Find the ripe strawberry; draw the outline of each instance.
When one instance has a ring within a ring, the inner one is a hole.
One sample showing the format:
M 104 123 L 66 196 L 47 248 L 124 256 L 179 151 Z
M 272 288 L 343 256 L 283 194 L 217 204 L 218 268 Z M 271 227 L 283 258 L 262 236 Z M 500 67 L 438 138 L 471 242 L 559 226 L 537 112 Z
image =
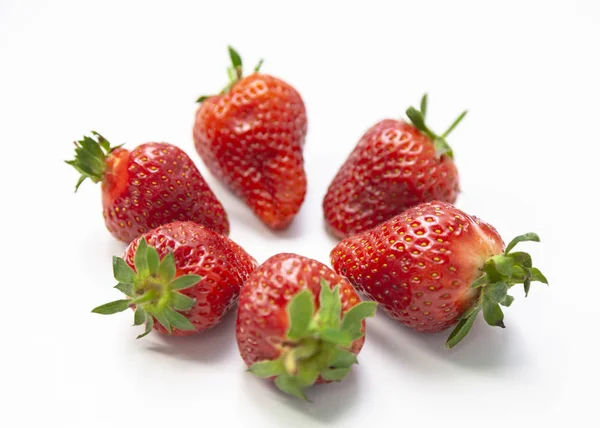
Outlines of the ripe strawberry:
M 427 94 L 421 100 L 421 111 L 411 107 L 405 112 L 412 124 L 400 120 L 386 119 L 376 124 L 365 133 L 332 182 L 324 199 L 323 206 L 326 223 L 332 233 L 342 238 L 367 230 L 419 203 L 437 200 L 453 203 L 456 199 L 459 189 L 458 174 L 454 163 L 452 150 L 445 140 L 448 135 L 466 115 L 465 110 L 446 131 L 439 137 L 426 126 Z
M 548 282 L 542 273 L 533 267 L 529 253 L 511 251 L 517 243 L 524 241 L 539 241 L 539 237 L 531 232 L 514 238 L 505 249 L 502 239 L 493 227 L 443 201 L 419 204 L 375 228 L 342 241 L 331 253 L 333 269 L 345 277 L 360 290 L 378 302 L 390 316 L 421 332 L 438 332 L 460 321 L 445 345 L 450 349 L 468 333 L 480 309 L 489 325 L 504 327 L 501 305 L 509 307 L 514 298 L 506 293 L 515 284 L 524 283 L 526 296 L 532 281 Z
M 67 162 L 82 174 L 76 186 L 76 191 L 84 180 L 88 178 L 95 183 L 102 182 L 102 198 L 104 219 L 108 230 L 118 239 L 128 243 L 142 234 L 163 224 L 178 220 L 189 220 L 205 226 L 219 233 L 227 235 L 229 231 L 229 225 L 226 213 L 192 161 L 181 149 L 166 143 L 149 143 L 143 144 L 130 151 L 119 146 L 111 147 L 108 141 L 98 133 L 92 132 L 97 139 L 86 137 L 76 143 L 75 159 Z
M 254 271 L 242 287 L 237 315 L 236 332 L 238 346 L 242 357 L 252 373 L 262 378 L 274 378 L 276 386 L 284 392 L 306 399 L 303 390 L 316 383 L 342 380 L 349 371 L 364 343 L 365 318 L 375 315 L 376 306 L 374 302 L 361 302 L 352 286 L 326 266 L 314 260 L 293 254 L 282 253 L 272 257 Z
M 280 79 L 258 72 L 260 63 L 251 75 L 242 78 L 242 60 L 233 49 L 229 48 L 233 66 L 229 69 L 230 83 L 219 95 L 199 98 L 200 106 L 197 111 L 193 133 L 196 149 L 211 172 L 233 190 L 269 228 L 279 229 L 288 226 L 301 207 L 306 191 L 306 177 L 303 165 L 303 147 L 307 130 L 307 118 L 303 101 L 295 89 Z
M 146 330 L 139 338 L 149 333 L 152 329 L 177 336 L 191 335 L 209 328 L 220 322 L 225 313 L 236 303 L 242 283 L 257 266 L 256 261 L 239 246 L 229 239 L 193 222 L 174 222 L 159 227 L 145 234 L 131 243 L 125 251 L 123 258 L 113 257 L 114 276 L 119 282 L 115 288 L 127 295 L 127 299 L 119 300 L 97 307 L 92 311 L 101 314 L 111 314 L 135 307 L 135 325 L 145 324 Z

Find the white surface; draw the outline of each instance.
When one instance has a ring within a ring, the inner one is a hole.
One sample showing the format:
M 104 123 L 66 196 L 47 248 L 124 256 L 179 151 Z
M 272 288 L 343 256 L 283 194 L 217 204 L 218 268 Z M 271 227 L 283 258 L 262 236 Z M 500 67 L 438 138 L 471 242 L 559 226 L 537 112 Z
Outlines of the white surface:
M 454 426 L 547 425 L 585 420 L 596 407 L 598 380 L 596 313 L 598 308 L 598 154 L 600 8 L 597 1 L 516 1 L 486 2 L 408 1 L 351 3 L 230 1 L 156 3 L 4 0 L 0 3 L 0 120 L 2 207 L 3 345 L 0 354 L 0 424 L 4 427 L 39 426 L 73 427 L 238 426 L 276 427 L 335 426 Z M 166 339 L 155 334 L 137 342 L 130 314 L 106 317 L 90 314 L 92 306 L 116 298 L 109 259 L 125 248 L 105 231 L 101 215 L 100 189 L 87 182 L 74 197 L 75 172 L 60 162 L 72 156 L 71 142 L 94 128 L 114 143 L 126 142 L 129 148 L 146 141 L 166 141 L 179 145 L 193 157 L 230 214 L 233 237 L 260 261 L 280 251 L 296 252 L 326 262 L 335 241 L 323 231 L 321 201 L 330 180 L 365 129 L 382 118 L 399 116 L 429 90 L 431 126 L 442 130 L 465 107 L 471 112 L 451 137 L 463 183 L 458 206 L 494 224 L 506 238 L 531 230 L 540 233 L 544 243 L 526 245 L 551 282 L 550 288 L 535 284 L 527 301 L 518 290 L 516 303 L 507 311 L 506 330 L 488 328 L 478 321 L 468 339 L 452 353 L 442 348 L 446 334 L 422 337 L 380 315 L 368 323 L 367 341 L 358 366 L 344 383 L 314 388 L 309 393 L 316 403 L 306 404 L 285 397 L 268 384 L 246 373 L 235 344 L 233 315 L 212 331 L 187 339 Z M 290 231 L 271 233 L 209 175 L 194 150 L 191 135 L 196 96 L 218 90 L 225 82 L 226 44 L 235 45 L 249 66 L 264 56 L 264 71 L 289 80 L 303 95 L 310 119 L 305 158 L 310 188 L 306 202 Z

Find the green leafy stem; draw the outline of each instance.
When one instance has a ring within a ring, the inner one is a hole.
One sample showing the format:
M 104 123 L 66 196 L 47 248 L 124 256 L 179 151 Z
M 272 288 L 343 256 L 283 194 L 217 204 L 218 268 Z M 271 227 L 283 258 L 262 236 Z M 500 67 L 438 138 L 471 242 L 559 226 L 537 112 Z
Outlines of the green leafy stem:
M 446 138 L 466 116 L 467 112 L 465 109 L 443 134 L 438 135 L 429 128 L 426 124 L 426 119 L 428 99 L 428 95 L 424 94 L 421 100 L 420 109 L 411 106 L 406 110 L 406 114 L 414 126 L 430 138 L 433 142 L 438 158 L 445 155 L 453 159 L 453 152 L 451 146 L 447 143 Z
M 160 260 L 155 248 L 147 244 L 146 239 L 142 238 L 139 242 L 134 258 L 135 271 L 121 258 L 113 256 L 113 271 L 115 279 L 120 282 L 114 287 L 125 294 L 128 298 L 110 302 L 92 309 L 93 313 L 108 315 L 124 311 L 132 306 L 136 307 L 134 315 L 134 326 L 145 324 L 145 332 L 139 335 L 138 339 L 143 337 L 150 333 L 154 325 L 155 320 L 159 323 L 171 334 L 174 328 L 185 331 L 193 331 L 196 327 L 180 312 L 189 310 L 196 304 L 195 300 L 179 292 L 193 286 L 201 280 L 200 276 L 192 274 L 175 277 L 176 273 L 174 255 L 170 252 Z
M 362 302 L 348 310 L 342 318 L 342 306 L 338 286 L 332 289 L 327 281 L 321 279 L 321 289 L 319 298 L 320 308 L 316 313 L 312 294 L 308 289 L 298 293 L 290 302 L 287 307 L 289 326 L 286 339 L 280 346 L 282 352 L 280 358 L 255 363 L 249 368 L 250 372 L 262 378 L 275 378 L 275 384 L 282 391 L 297 397 L 307 400 L 304 390 L 314 384 L 319 376 L 329 381 L 339 381 L 349 373 L 351 366 L 357 362 L 356 355 L 350 351 L 353 342 L 363 336 L 362 325 L 364 319 L 375 315 L 377 304 L 373 302 Z
M 460 342 L 470 331 L 479 312 L 483 312 L 483 317 L 489 325 L 504 328 L 504 316 L 501 306 L 508 307 L 513 303 L 514 297 L 508 294 L 509 289 L 516 284 L 523 284 L 526 298 L 529 294 L 531 282 L 535 281 L 548 284 L 548 281 L 538 268 L 533 267 L 531 255 L 524 252 L 511 252 L 518 243 L 528 241 L 539 242 L 540 240 L 536 233 L 526 233 L 515 238 L 510 242 L 503 253 L 490 257 L 486 262 L 483 268 L 482 275 L 471 284 L 472 288 L 481 290 L 479 297 L 473 306 L 464 313 L 459 322 L 448 338 L 445 346 L 450 349 Z
M 243 78 L 243 65 L 241 57 L 237 51 L 230 46 L 228 46 L 228 50 L 231 62 L 231 66 L 227 68 L 228 84 L 221 90 L 220 95 L 224 94 L 230 91 L 234 84 Z M 204 95 L 199 97 L 196 101 L 197 103 L 201 103 L 207 99 L 212 97 L 215 95 Z M 255 73 L 259 72 L 263 62 L 262 58 L 254 68 L 253 71 Z
M 97 183 L 103 181 L 106 168 L 106 158 L 116 149 L 123 145 L 111 146 L 109 142 L 101 135 L 95 131 L 91 132 L 96 139 L 84 135 L 83 139 L 75 142 L 75 155 L 73 160 L 69 160 L 64 162 L 75 168 L 81 175 L 75 186 L 75 192 L 79 187 L 88 177 L 92 182 Z

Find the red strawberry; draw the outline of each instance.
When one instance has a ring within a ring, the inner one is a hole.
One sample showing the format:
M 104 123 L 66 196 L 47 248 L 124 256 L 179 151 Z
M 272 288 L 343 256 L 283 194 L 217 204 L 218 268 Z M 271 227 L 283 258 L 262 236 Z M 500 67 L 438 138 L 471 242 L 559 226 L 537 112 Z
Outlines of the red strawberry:
M 531 281 L 548 282 L 542 273 L 534 266 L 528 253 L 511 251 L 517 243 L 524 241 L 540 241 L 537 235 L 530 233 L 514 238 L 505 249 L 502 239 L 493 227 L 443 201 L 419 204 L 375 228 L 342 241 L 331 253 L 333 269 L 345 277 L 360 290 L 379 303 L 390 316 L 421 332 L 437 332 L 459 322 L 447 341 L 447 347 L 452 348 L 467 334 L 480 310 L 490 325 L 504 327 L 502 310 L 499 305 L 509 306 L 514 298 L 506 293 L 515 284 L 523 283 L 527 295 Z
M 439 136 L 432 132 L 425 124 L 425 118 L 427 107 L 427 95 L 423 96 L 420 112 L 411 106 L 406 112 L 412 124 L 400 120 L 386 119 L 376 124 L 365 133 L 332 182 L 324 199 L 323 206 L 326 223 L 333 234 L 342 238 L 367 230 L 401 213 L 408 208 L 423 202 L 438 200 L 454 203 L 459 189 L 458 174 L 453 159 L 453 154 L 445 139 L 464 117 L 467 111 L 461 114 L 445 133 Z
M 242 287 L 237 315 L 236 334 L 240 352 L 251 373 L 264 378 L 274 378 L 276 386 L 283 391 L 301 398 L 306 398 L 302 390 L 316 383 L 341 380 L 349 371 L 364 343 L 365 318 L 375 315 L 376 306 L 374 302 L 361 302 L 352 286 L 326 266 L 314 260 L 293 254 L 284 253 L 273 256 L 255 270 Z
M 113 314 L 135 306 L 135 325 L 146 324 L 146 331 L 137 338 L 147 335 L 153 328 L 162 333 L 168 333 L 178 336 L 190 335 L 207 329 L 220 322 L 225 313 L 236 303 L 242 283 L 257 266 L 256 261 L 239 246 L 229 239 L 193 222 L 174 222 L 159 227 L 145 234 L 131 243 L 125 251 L 123 258 L 113 257 L 114 276 L 120 283 L 115 287 L 129 297 L 94 308 L 93 312 L 101 314 Z
M 306 177 L 303 165 L 303 147 L 307 130 L 307 118 L 303 101 L 295 89 L 281 80 L 265 74 L 258 73 L 259 64 L 250 76 L 242 78 L 242 63 L 240 57 L 233 49 L 229 48 L 233 66 L 229 69 L 230 83 L 219 95 L 199 98 L 201 105 L 197 111 L 193 133 L 196 149 L 211 172 L 233 190 L 269 228 L 279 229 L 288 226 L 301 207 L 306 193 Z
M 100 134 L 93 132 L 97 139 L 86 137 L 76 143 L 75 159 L 67 162 L 80 172 L 81 176 L 76 186 L 76 191 L 85 179 L 89 178 L 95 183 L 102 182 L 102 193 L 103 213 L 108 230 L 118 239 L 128 243 L 142 234 L 161 225 L 178 220 L 190 220 L 205 226 L 219 233 L 227 235 L 229 231 L 229 225 L 226 213 L 192 161 L 181 149 L 166 143 L 148 143 L 140 145 L 130 152 L 120 146 L 112 147 Z

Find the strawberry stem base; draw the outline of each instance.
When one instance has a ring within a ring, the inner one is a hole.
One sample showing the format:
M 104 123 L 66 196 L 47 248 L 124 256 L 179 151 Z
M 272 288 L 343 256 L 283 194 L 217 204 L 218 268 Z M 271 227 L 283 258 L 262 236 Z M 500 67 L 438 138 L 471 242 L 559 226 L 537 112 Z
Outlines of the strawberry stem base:
M 190 310 L 195 304 L 194 300 L 178 291 L 194 286 L 202 279 L 197 275 L 185 275 L 175 278 L 176 268 L 172 252 L 168 254 L 160 261 L 156 249 L 148 246 L 146 241 L 143 237 L 139 242 L 134 258 L 135 272 L 122 258 L 113 257 L 113 270 L 115 278 L 120 282 L 115 287 L 129 298 L 111 302 L 95 308 L 92 312 L 106 315 L 121 312 L 135 305 L 134 325 L 140 325 L 145 324 L 145 332 L 137 337 L 145 337 L 152 329 L 156 320 L 171 334 L 174 328 L 180 330 L 195 330 L 193 324 L 181 313 Z
M 515 298 L 507 293 L 515 284 L 523 284 L 526 298 L 529 292 L 531 282 L 537 281 L 548 284 L 546 277 L 537 268 L 533 267 L 531 255 L 524 252 L 513 252 L 512 250 L 518 243 L 526 241 L 540 242 L 539 236 L 534 233 L 528 233 L 516 237 L 508 244 L 503 254 L 494 255 L 487 260 L 482 270 L 482 275 L 472 283 L 471 287 L 480 290 L 479 298 L 462 316 L 457 325 L 448 338 L 445 346 L 450 349 L 460 342 L 469 332 L 479 312 L 483 312 L 484 319 L 490 325 L 505 328 L 503 311 L 500 306 L 509 307 Z

